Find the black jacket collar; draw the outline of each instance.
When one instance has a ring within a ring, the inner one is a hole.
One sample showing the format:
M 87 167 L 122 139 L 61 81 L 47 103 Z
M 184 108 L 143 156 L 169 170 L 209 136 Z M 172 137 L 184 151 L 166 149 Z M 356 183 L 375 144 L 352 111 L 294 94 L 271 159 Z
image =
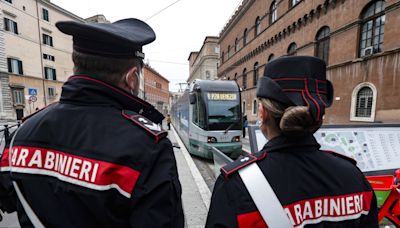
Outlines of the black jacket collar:
M 269 152 L 282 151 L 292 151 L 294 152 L 299 151 L 304 151 L 319 150 L 320 146 L 320 145 L 316 140 L 312 134 L 307 135 L 299 137 L 289 137 L 282 134 L 268 141 L 264 146 L 262 150 L 263 151 Z
M 79 105 L 113 106 L 124 111 L 124 109 L 133 111 L 142 115 L 156 123 L 160 123 L 165 117 L 159 112 L 149 103 L 135 96 L 134 96 L 119 88 L 94 78 L 83 75 L 74 75 L 69 78 L 67 82 L 63 85 L 60 103 L 71 103 Z

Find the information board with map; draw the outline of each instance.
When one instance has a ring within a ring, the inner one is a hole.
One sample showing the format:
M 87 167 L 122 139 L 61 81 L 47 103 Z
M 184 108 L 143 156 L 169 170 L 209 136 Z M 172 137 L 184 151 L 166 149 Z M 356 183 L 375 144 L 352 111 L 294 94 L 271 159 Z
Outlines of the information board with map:
M 317 140 L 321 145 L 321 150 L 331 150 L 342 154 L 357 160 L 357 166 L 364 172 L 369 172 L 387 170 L 391 170 L 400 168 L 400 125 L 394 124 L 387 125 L 383 124 L 377 125 L 334 125 L 324 126 L 317 131 L 314 135 Z M 251 126 L 249 133 L 250 141 L 252 152 L 259 149 L 268 141 L 264 138 L 260 138 L 260 131 L 258 126 Z

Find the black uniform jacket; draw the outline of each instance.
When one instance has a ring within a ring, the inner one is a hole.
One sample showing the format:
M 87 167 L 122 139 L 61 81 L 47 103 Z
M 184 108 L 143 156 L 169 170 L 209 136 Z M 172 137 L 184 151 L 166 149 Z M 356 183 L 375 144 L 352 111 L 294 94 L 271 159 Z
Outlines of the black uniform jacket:
M 181 200 L 181 187 L 178 178 L 176 163 L 171 142 L 165 137 L 167 133 L 154 122 L 159 122 L 164 118 L 150 104 L 115 87 L 98 80 L 85 76 L 73 76 L 64 84 L 60 102 L 49 106 L 25 121 L 15 138 L 12 155 L 12 179 L 17 181 L 25 197 L 35 213 L 46 227 L 183 227 L 184 221 Z M 5 148 L 1 163 L 2 189 L 2 199 L 6 198 L 12 188 L 9 181 L 9 149 Z M 17 208 L 20 222 L 23 227 L 30 226 L 30 222 L 18 201 Z M 11 205 L 9 196 L 3 205 Z
M 372 189 L 362 173 L 350 159 L 334 153 L 319 150 L 320 146 L 312 135 L 296 139 L 279 136 L 269 141 L 259 153 L 240 158 L 236 161 L 222 168 L 214 188 L 209 212 L 206 227 L 229 227 L 252 228 L 267 227 L 250 196 L 239 175 L 237 170 L 249 164 L 256 162 L 267 179 L 282 205 L 292 224 L 297 227 L 377 227 L 377 208 L 375 196 Z

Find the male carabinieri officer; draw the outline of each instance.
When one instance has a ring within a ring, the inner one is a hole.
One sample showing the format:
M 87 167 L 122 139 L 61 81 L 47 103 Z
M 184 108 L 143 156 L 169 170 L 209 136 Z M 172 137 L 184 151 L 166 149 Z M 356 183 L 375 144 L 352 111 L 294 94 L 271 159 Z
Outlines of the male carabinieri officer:
M 60 102 L 49 106 L 27 119 L 16 134 L 11 150 L 5 148 L 1 162 L 3 196 L 14 189 L 6 178 L 10 175 L 16 189 L 21 190 L 16 199 L 19 219 L 22 226 L 71 227 L 183 227 L 183 215 L 181 201 L 181 188 L 178 178 L 176 163 L 171 143 L 166 137 L 167 133 L 158 126 L 164 117 L 151 105 L 137 97 L 140 79 L 142 75 L 144 54 L 141 47 L 155 40 L 155 33 L 145 22 L 135 19 L 124 19 L 111 24 L 81 23 L 69 21 L 58 22 L 56 26 L 60 31 L 73 37 L 73 51 L 74 73 L 63 86 Z M 12 208 L 13 202 L 3 202 L 9 212 Z

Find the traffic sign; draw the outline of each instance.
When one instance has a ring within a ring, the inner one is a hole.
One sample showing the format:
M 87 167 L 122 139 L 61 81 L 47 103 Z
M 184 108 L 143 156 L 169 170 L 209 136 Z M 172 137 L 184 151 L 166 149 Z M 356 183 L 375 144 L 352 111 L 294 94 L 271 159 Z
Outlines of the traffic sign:
M 29 100 L 32 102 L 36 102 L 37 101 L 37 97 L 35 96 L 30 96 Z
M 28 91 L 29 95 L 33 96 L 37 96 L 37 89 L 33 88 L 29 88 Z

